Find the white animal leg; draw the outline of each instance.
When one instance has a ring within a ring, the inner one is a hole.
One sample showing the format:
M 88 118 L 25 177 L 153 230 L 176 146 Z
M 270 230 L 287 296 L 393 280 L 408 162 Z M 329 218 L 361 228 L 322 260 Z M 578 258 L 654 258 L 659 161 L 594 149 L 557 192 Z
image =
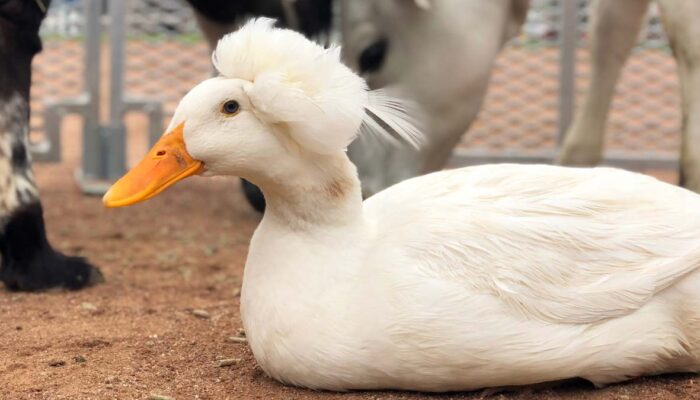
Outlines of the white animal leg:
M 572 124 L 569 128 L 559 156 L 559 163 L 571 165 L 594 165 L 601 161 L 604 134 L 609 110 L 615 86 L 623 66 L 637 40 L 637 36 L 648 7 L 649 0 L 597 0 L 591 6 L 590 38 L 591 42 L 591 80 L 581 108 L 577 111 Z
M 700 15 L 700 2 L 693 0 L 664 0 L 659 3 L 664 24 L 678 67 L 682 104 L 682 136 L 680 182 L 681 185 L 696 192 L 700 192 L 700 35 L 700 27 L 697 23 L 697 19 Z

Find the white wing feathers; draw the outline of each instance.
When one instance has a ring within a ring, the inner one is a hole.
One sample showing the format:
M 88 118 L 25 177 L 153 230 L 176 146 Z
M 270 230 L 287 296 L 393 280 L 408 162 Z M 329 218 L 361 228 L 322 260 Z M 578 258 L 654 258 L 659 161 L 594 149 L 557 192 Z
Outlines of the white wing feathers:
M 655 295 L 697 268 L 700 263 L 700 248 L 672 260 L 651 259 L 641 270 L 631 269 L 612 270 L 605 273 L 594 274 L 586 270 L 581 270 L 581 281 L 597 280 L 592 283 L 562 287 L 542 282 L 504 282 L 494 277 L 494 284 L 499 295 L 511 305 L 520 309 L 523 313 L 549 322 L 579 324 L 586 324 L 626 315 L 642 307 Z
M 396 242 L 404 247 L 408 263 L 419 263 L 419 269 L 425 277 L 463 285 L 469 293 L 490 294 L 504 301 L 509 309 L 522 316 L 554 323 L 586 324 L 629 314 L 643 306 L 653 297 L 700 266 L 700 202 L 694 194 L 642 175 L 607 168 L 578 169 L 547 166 L 489 165 L 436 173 L 404 182 L 374 196 L 365 203 L 368 214 L 382 219 L 384 224 L 381 233 L 389 247 Z

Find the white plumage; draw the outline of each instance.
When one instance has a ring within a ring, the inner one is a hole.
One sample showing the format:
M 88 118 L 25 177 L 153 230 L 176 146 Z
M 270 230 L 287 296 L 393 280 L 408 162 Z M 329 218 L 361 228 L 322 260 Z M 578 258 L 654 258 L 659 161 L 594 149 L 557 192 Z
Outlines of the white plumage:
M 270 124 L 283 123 L 288 125 L 293 136 L 306 149 L 321 153 L 331 153 L 339 149 L 345 149 L 356 136 L 363 121 L 367 123 L 371 132 L 380 133 L 385 130 L 366 114 L 367 109 L 383 120 L 403 138 L 417 146 L 420 132 L 399 118 L 393 110 L 403 110 L 404 105 L 401 101 L 384 96 L 380 91 L 369 91 L 364 81 L 340 61 L 340 47 L 334 46 L 326 49 L 294 31 L 274 29 L 272 19 L 260 18 L 251 21 L 234 34 L 225 36 L 220 40 L 212 57 L 215 66 L 222 76 L 253 82 L 246 92 L 261 119 Z
M 700 262 L 700 200 L 696 194 L 660 182 L 652 178 L 614 169 L 572 169 L 552 166 L 488 165 L 436 173 L 402 182 L 368 199 L 350 224 L 299 231 L 264 221 L 254 236 L 247 265 L 242 303 L 249 340 L 260 365 L 275 378 L 298 385 L 329 389 L 392 388 L 438 391 L 521 385 L 581 376 L 600 385 L 642 375 L 676 371 L 698 371 L 700 336 L 700 276 L 695 272 Z
M 203 164 L 209 175 L 240 175 L 261 186 L 269 207 L 251 242 L 242 290 L 242 318 L 255 359 L 269 375 L 281 381 L 311 388 L 336 390 L 385 388 L 442 391 L 530 384 L 580 376 L 600 385 L 646 374 L 700 370 L 700 196 L 639 174 L 612 169 L 575 169 L 551 166 L 487 165 L 435 173 L 400 183 L 363 202 L 356 171 L 343 150 L 358 130 L 370 101 L 363 82 L 337 61 L 337 50 L 324 50 L 295 33 L 272 28 L 269 22 L 257 20 L 221 41 L 214 59 L 223 76 L 200 84 L 181 101 L 171 127 L 183 126 L 187 156 Z M 394 125 L 406 136 L 413 130 L 385 97 Z M 236 100 L 241 110 L 232 116 L 221 112 L 221 103 Z

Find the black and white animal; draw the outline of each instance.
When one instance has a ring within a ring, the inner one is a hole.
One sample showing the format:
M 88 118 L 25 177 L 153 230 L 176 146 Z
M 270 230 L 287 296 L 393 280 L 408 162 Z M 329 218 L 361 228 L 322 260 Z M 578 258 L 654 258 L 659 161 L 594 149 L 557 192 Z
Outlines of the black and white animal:
M 38 290 L 56 287 L 77 289 L 102 280 L 101 272 L 80 257 L 68 257 L 53 249 L 46 237 L 42 207 L 32 172 L 28 144 L 29 111 L 29 92 L 31 81 L 31 64 L 33 56 L 41 50 L 41 42 L 38 32 L 50 0 L 0 0 L 0 256 L 0 280 L 10 290 Z

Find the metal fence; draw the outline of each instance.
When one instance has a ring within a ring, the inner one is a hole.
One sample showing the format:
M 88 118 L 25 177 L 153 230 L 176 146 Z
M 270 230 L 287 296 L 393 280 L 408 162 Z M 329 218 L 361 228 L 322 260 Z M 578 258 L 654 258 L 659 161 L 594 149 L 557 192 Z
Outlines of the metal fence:
M 210 51 L 200 34 L 191 10 L 182 0 L 128 0 L 124 1 L 78 0 L 55 0 L 42 27 L 44 50 L 35 60 L 32 93 L 32 136 L 36 158 L 40 161 L 56 161 L 67 153 L 81 161 L 76 177 L 85 193 L 100 193 L 107 189 L 109 181 L 123 174 L 131 154 L 137 159 L 160 134 L 177 103 L 188 89 L 211 74 Z M 69 118 L 61 136 L 61 120 L 74 113 L 82 118 L 82 126 Z M 129 123 L 135 113 L 147 115 L 146 122 Z M 73 140 L 77 134 L 82 136 L 81 141 L 70 140 L 68 145 L 62 143 L 61 139 L 66 137 L 66 129 Z
M 160 133 L 181 96 L 196 83 L 211 74 L 208 47 L 198 30 L 191 9 L 181 0 L 54 0 L 42 30 L 45 51 L 35 60 L 32 93 L 32 136 L 38 160 L 56 160 L 60 157 L 80 160 L 82 167 L 79 179 L 86 192 L 101 192 L 105 180 L 119 176 L 129 160 L 113 153 L 121 151 L 138 156 L 146 150 L 149 138 Z M 533 0 L 522 34 L 511 42 L 498 57 L 487 97 L 477 120 L 463 138 L 452 164 L 467 164 L 491 161 L 550 161 L 556 152 L 559 134 L 573 111 L 573 104 L 586 88 L 588 77 L 588 56 L 586 36 L 587 0 Z M 625 68 L 613 102 L 606 141 L 606 153 L 613 162 L 633 168 L 645 168 L 650 160 L 656 160 L 653 166 L 672 167 L 676 161 L 680 135 L 679 101 L 675 65 L 659 22 L 658 13 L 652 9 L 648 26 L 640 36 L 640 42 Z M 63 138 L 82 135 L 82 140 L 61 145 L 60 125 L 64 115 L 79 114 L 84 122 L 63 123 Z M 149 119 L 133 119 L 131 113 L 145 113 Z M 124 132 L 120 116 L 125 111 L 127 128 Z

